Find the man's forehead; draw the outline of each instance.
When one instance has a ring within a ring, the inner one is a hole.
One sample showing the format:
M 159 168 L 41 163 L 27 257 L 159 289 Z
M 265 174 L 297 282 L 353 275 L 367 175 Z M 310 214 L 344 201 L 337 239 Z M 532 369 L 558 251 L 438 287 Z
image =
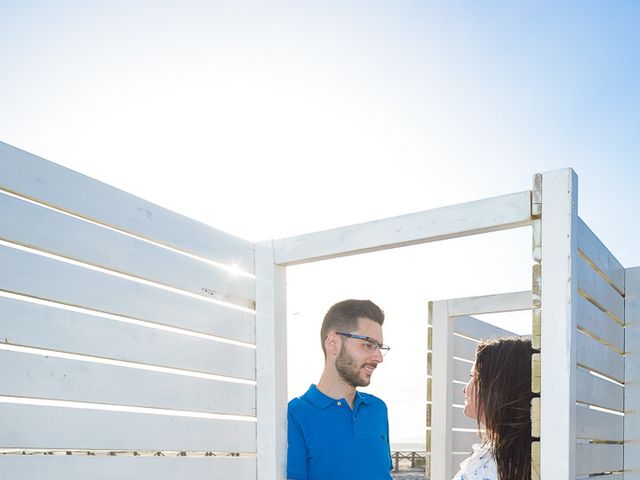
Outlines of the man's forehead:
M 376 322 L 366 317 L 360 317 L 358 323 L 358 333 L 362 334 L 381 341 L 382 339 L 382 326 Z

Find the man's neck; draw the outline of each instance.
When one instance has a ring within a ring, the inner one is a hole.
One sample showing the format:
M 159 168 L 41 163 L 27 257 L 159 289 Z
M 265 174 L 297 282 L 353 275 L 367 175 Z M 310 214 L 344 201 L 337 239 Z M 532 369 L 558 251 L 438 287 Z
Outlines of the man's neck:
M 341 378 L 331 374 L 332 372 L 324 371 L 317 385 L 318 390 L 329 397 L 337 400 L 344 398 L 352 409 L 354 402 L 356 390 L 354 386 L 347 383 Z

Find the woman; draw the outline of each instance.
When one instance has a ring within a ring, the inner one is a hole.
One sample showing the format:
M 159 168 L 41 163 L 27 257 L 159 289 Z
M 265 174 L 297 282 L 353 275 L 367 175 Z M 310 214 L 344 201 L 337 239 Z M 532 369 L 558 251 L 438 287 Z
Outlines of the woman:
M 480 431 L 480 424 L 485 425 L 481 443 L 474 446 L 474 453 L 460 464 L 460 470 L 453 480 L 529 480 L 531 476 L 531 432 L 530 405 L 533 395 L 531 391 L 531 361 L 532 349 L 530 340 L 515 338 L 505 338 L 479 343 L 476 352 L 476 360 L 471 372 L 471 377 L 464 389 L 465 398 L 464 415 L 476 420 Z

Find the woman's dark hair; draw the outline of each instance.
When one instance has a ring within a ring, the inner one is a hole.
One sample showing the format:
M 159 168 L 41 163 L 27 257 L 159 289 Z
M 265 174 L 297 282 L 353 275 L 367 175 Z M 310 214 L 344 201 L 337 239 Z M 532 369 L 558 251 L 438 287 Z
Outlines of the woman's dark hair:
M 480 342 L 477 347 L 474 374 L 476 378 L 476 402 L 479 420 L 485 425 L 484 439 L 490 443 L 497 465 L 498 475 L 501 480 L 529 480 L 531 476 L 531 421 L 530 416 L 531 400 L 534 396 L 531 391 L 531 357 L 533 352 L 530 340 L 518 338 L 503 338 L 494 340 Z

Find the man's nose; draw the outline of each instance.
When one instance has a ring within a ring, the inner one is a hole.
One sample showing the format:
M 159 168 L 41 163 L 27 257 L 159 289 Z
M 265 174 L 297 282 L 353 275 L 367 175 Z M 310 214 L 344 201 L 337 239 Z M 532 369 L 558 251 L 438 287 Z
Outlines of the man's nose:
M 378 347 L 375 351 L 375 354 L 374 358 L 378 363 L 382 363 L 384 360 L 384 358 L 380 349 Z

